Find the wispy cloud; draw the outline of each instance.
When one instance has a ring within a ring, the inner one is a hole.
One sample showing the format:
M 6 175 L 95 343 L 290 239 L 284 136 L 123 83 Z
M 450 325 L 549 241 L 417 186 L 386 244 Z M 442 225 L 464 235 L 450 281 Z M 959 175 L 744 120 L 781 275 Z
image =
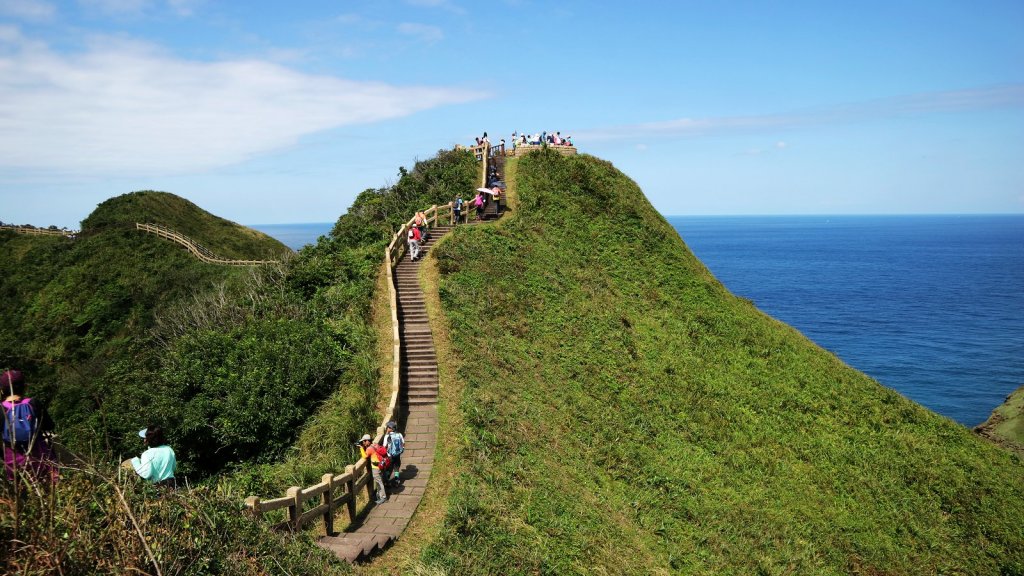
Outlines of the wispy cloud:
M 22 20 L 33 21 L 45 21 L 51 19 L 57 12 L 56 7 L 51 3 L 40 0 L 0 0 L 0 15 Z
M 466 14 L 466 10 L 459 6 L 450 0 L 406 0 L 407 5 L 426 8 L 441 9 L 457 14 Z
M 444 37 L 443 31 L 438 27 L 419 23 L 400 23 L 397 27 L 397 31 L 401 34 L 413 37 L 427 43 L 434 43 L 443 39 Z
M 145 10 L 154 4 L 153 0 L 79 0 L 79 4 L 88 10 L 99 12 L 106 15 L 127 16 L 134 16 L 142 14 Z
M 784 114 L 676 119 L 574 131 L 574 137 L 580 141 L 601 141 L 621 139 L 652 139 L 670 137 L 695 137 L 725 133 L 751 131 L 809 125 L 836 124 L 887 118 L 973 110 L 1024 107 L 1024 83 L 967 90 L 935 92 L 861 102 Z
M 85 8 L 108 16 L 125 17 L 135 17 L 165 9 L 178 16 L 187 17 L 192 16 L 196 8 L 207 0 L 79 0 L 79 4 Z
M 368 123 L 409 115 L 429 108 L 486 98 L 484 93 L 444 87 L 408 86 L 353 81 L 338 77 L 305 74 L 271 62 L 260 60 L 193 61 L 174 58 L 153 46 L 102 38 L 83 54 L 64 55 L 13 33 L 0 43 L 0 167 L 47 170 L 64 173 L 131 174 L 184 173 L 237 163 L 255 155 L 291 147 L 304 135 L 348 125 Z

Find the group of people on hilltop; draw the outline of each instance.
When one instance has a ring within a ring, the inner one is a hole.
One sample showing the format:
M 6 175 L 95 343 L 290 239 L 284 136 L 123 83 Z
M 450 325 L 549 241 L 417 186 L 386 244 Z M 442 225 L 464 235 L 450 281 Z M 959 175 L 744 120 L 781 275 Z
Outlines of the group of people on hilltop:
M 374 444 L 373 439 L 369 434 L 364 434 L 356 444 L 360 450 L 361 458 L 366 459 L 370 467 L 376 494 L 375 503 L 379 505 L 388 501 L 388 489 L 394 490 L 403 483 L 400 476 L 401 468 L 401 456 L 404 452 L 405 446 L 404 436 L 398 431 L 398 427 L 396 421 L 389 421 L 386 425 L 386 431 L 379 444 Z
M 59 476 L 58 459 L 52 443 L 53 422 L 45 409 L 38 400 L 27 395 L 27 387 L 24 375 L 20 370 L 5 370 L 0 376 L 0 393 L 3 416 L 2 433 L 5 472 L 10 481 L 22 476 L 38 483 L 56 482 Z M 175 487 L 176 456 L 173 450 L 169 445 L 161 427 L 153 425 L 137 432 L 147 449 L 140 456 L 124 461 L 121 465 L 126 469 L 133 470 L 139 477 L 161 487 Z
M 573 146 L 572 137 L 568 136 L 562 137 L 559 131 L 550 132 L 544 131 L 532 134 L 513 132 L 512 134 L 513 150 L 519 145 L 536 145 L 563 146 Z

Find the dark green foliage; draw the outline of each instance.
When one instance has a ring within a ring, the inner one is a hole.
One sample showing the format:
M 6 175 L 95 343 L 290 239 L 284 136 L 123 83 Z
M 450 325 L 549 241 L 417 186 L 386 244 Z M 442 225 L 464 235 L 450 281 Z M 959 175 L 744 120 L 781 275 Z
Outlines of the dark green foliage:
M 251 321 L 230 331 L 209 330 L 193 332 L 178 340 L 164 361 L 161 377 L 167 387 L 160 396 L 168 405 L 156 407 L 156 412 L 165 415 L 169 429 L 174 430 L 177 450 L 187 455 L 195 470 L 205 473 L 218 470 L 228 463 L 246 461 L 276 461 L 295 440 L 302 426 L 320 402 L 332 392 L 348 364 L 348 354 L 342 348 L 344 340 L 337 341 L 313 323 L 291 320 Z
M 293 256 L 276 241 L 207 213 L 181 198 L 158 192 L 133 193 L 106 201 L 84 221 L 79 239 L 0 233 L 0 325 L 0 366 L 25 370 L 31 395 L 39 398 L 55 418 L 59 438 L 69 448 L 102 469 L 144 448 L 135 432 L 152 423 L 163 425 L 179 459 L 179 478 L 207 487 L 164 498 L 133 480 L 119 484 L 166 573 L 308 574 L 341 569 L 310 552 L 308 541 L 288 541 L 266 534 L 266 525 L 243 517 L 238 507 L 246 494 L 275 495 L 291 484 L 308 485 L 327 471 L 339 471 L 354 460 L 350 441 L 378 424 L 378 357 L 370 314 L 373 291 L 386 243 L 395 229 L 416 210 L 448 201 L 454 190 L 471 191 L 476 168 L 470 154 L 442 152 L 436 160 L 420 162 L 393 187 L 362 196 L 336 226 L 337 233 Z M 124 573 L 151 570 L 127 518 L 118 507 L 112 473 L 64 471 L 51 500 L 12 506 L 13 492 L 0 497 L 0 571 L 7 573 Z M 134 222 L 156 222 L 186 234 L 220 256 L 245 259 L 286 257 L 281 265 L 241 268 L 204 264 L 171 242 L 134 230 Z M 230 503 L 212 495 L 209 485 L 230 494 Z M 387 207 L 388 216 L 378 221 L 376 203 Z M 21 555 L 8 555 L 16 538 Z M 39 527 L 18 533 L 17 525 Z
M 537 153 L 519 161 L 516 180 L 522 208 L 499 228 L 461 229 L 433 251 L 444 275 L 439 289 L 455 345 L 468 357 L 458 375 L 467 383 L 461 405 L 468 445 L 443 530 L 424 555 L 428 564 L 460 574 L 937 574 L 1024 574 L 1024 467 L 1018 459 L 979 440 L 966 429 L 911 402 L 847 366 L 794 331 L 727 292 L 687 250 L 675 231 L 654 211 L 634 184 L 605 161 Z
M 368 189 L 359 195 L 354 205 L 336 224 L 332 232 L 333 237 L 347 244 L 363 245 L 381 243 L 386 244 L 401 225 L 412 217 L 412 210 L 422 210 L 434 205 L 442 205 L 451 202 L 457 194 L 462 194 L 465 199 L 471 197 L 480 173 L 480 168 L 472 153 L 465 151 L 441 150 L 434 159 L 416 162 L 412 171 L 401 168 L 398 183 L 388 188 Z

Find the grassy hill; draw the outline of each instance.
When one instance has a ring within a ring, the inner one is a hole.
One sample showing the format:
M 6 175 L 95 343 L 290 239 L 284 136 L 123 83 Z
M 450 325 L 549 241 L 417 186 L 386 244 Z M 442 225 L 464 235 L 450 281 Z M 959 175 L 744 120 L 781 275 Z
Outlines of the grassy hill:
M 798 333 L 729 293 L 689 251 L 676 232 L 650 205 L 636 185 L 608 163 L 592 158 L 544 154 L 525 157 L 512 167 L 519 206 L 499 227 L 460 229 L 434 250 L 441 276 L 439 289 L 454 345 L 462 360 L 458 375 L 463 387 L 453 421 L 465 424 L 443 430 L 440 441 L 458 467 L 442 524 L 419 558 L 427 567 L 460 574 L 1024 574 L 1024 467 L 1020 459 L 981 440 L 965 428 L 910 401 L 845 364 Z
M 167 192 L 139 191 L 111 198 L 98 205 L 95 211 L 82 221 L 82 232 L 87 235 L 109 227 L 134 227 L 135 222 L 158 224 L 166 226 L 191 238 L 212 251 L 218 256 L 227 259 L 269 260 L 280 259 L 291 250 L 278 241 L 263 233 L 216 216 L 204 210 L 188 200 Z

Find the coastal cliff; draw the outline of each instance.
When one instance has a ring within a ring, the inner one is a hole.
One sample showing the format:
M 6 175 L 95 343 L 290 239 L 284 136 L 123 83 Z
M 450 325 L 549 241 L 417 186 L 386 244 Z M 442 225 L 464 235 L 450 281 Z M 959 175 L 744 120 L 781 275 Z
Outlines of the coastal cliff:
M 1024 459 L 1024 385 L 1010 394 L 1000 406 L 996 408 L 988 419 L 974 429 L 977 433 L 1003 447 L 1014 452 Z

